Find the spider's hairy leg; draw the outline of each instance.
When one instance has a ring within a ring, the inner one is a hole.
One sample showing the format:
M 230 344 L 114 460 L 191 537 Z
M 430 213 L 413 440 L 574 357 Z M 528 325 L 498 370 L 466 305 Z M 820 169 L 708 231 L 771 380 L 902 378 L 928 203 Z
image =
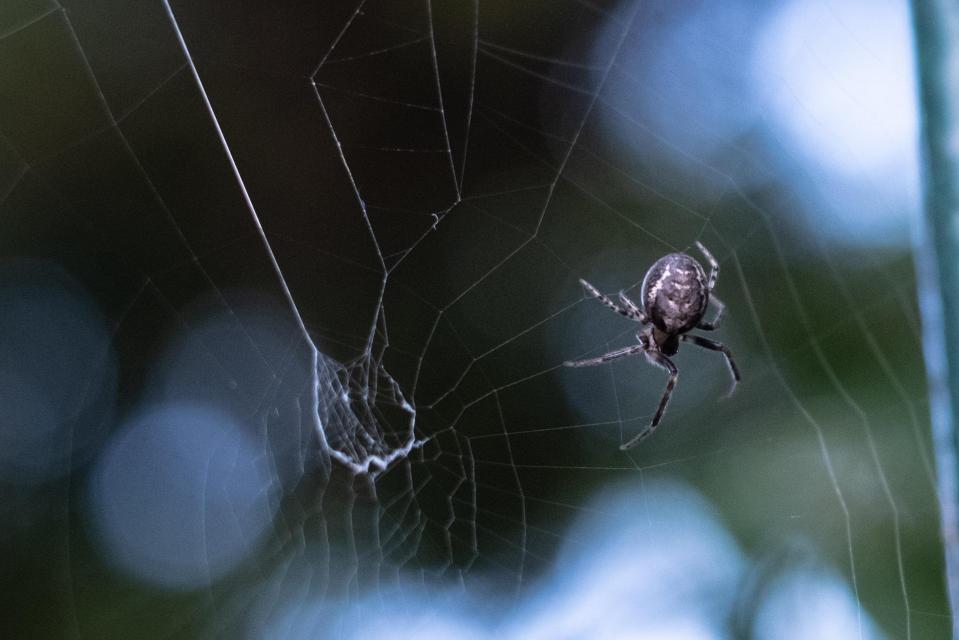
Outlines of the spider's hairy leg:
M 656 429 L 662 418 L 674 388 L 678 380 L 678 371 L 675 365 L 668 357 L 657 351 L 650 350 L 645 353 L 649 362 L 666 370 L 669 376 L 665 390 L 652 421 L 646 428 L 627 442 L 619 446 L 622 451 L 631 449 L 651 435 Z
M 618 297 L 623 306 L 632 314 L 631 317 L 644 324 L 649 322 L 645 314 L 630 298 L 626 296 L 624 292 L 620 290 Z
M 723 399 L 730 397 L 741 380 L 741 375 L 732 353 L 730 349 L 721 343 L 698 336 L 688 334 L 685 334 L 680 337 L 684 342 L 690 342 L 704 349 L 720 352 L 725 356 L 726 363 L 730 372 L 732 379 L 732 385 L 729 391 Z
M 717 307 L 717 311 L 714 317 L 711 321 L 701 321 L 697 324 L 697 328 L 708 331 L 718 329 L 722 322 L 726 307 L 726 306 L 719 298 L 714 295 L 710 294 L 710 300 Z
M 617 304 L 611 299 L 599 291 L 592 285 L 584 279 L 580 279 L 579 282 L 586 290 L 589 295 L 597 299 L 609 308 L 619 314 L 638 322 L 646 322 L 645 317 L 641 312 L 637 315 L 632 309 L 622 307 Z
M 709 264 L 710 268 L 710 272 L 708 276 L 707 288 L 710 292 L 714 287 L 718 278 L 720 266 L 718 262 L 708 249 L 703 244 L 697 240 L 694 244 L 704 256 Z
M 568 367 L 579 367 L 599 365 L 615 359 L 634 355 L 646 351 L 646 344 L 637 344 L 610 352 L 596 358 L 576 361 L 567 361 L 562 364 Z

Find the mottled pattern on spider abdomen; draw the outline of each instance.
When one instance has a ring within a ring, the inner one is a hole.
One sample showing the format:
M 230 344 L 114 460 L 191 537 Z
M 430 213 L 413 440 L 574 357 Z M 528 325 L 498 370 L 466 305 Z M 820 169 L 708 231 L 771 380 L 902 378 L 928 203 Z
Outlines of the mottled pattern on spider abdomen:
M 700 263 L 690 256 L 682 253 L 671 253 L 657 260 L 647 272 L 642 285 L 642 296 L 645 313 L 656 327 L 667 334 L 676 334 L 683 333 L 695 327 L 702 318 L 707 308 L 709 295 L 705 273 Z

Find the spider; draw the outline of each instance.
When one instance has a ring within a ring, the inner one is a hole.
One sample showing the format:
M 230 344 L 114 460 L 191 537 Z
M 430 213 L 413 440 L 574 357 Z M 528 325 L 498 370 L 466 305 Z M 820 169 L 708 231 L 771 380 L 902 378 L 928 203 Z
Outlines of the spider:
M 710 264 L 708 278 L 700 262 L 685 253 L 671 253 L 657 260 L 645 274 L 641 290 L 643 304 L 642 309 L 621 291 L 618 295 L 619 304 L 600 292 L 583 278 L 579 281 L 589 294 L 614 311 L 646 327 L 636 333 L 638 344 L 615 350 L 596 358 L 565 362 L 564 366 L 577 367 L 598 365 L 618 358 L 643 354 L 650 363 L 667 371 L 669 375 L 665 390 L 651 423 L 637 435 L 620 446 L 620 450 L 629 450 L 651 435 L 659 424 L 678 378 L 678 369 L 669 357 L 677 353 L 680 341 L 689 342 L 699 347 L 723 353 L 732 378 L 732 385 L 726 397 L 732 394 L 742 378 L 731 351 L 722 343 L 687 333 L 695 328 L 710 331 L 719 328 L 726 306 L 712 292 L 719 274 L 719 264 L 705 246 L 697 241 L 696 246 Z M 708 322 L 703 319 L 711 298 L 717 309 L 715 317 Z

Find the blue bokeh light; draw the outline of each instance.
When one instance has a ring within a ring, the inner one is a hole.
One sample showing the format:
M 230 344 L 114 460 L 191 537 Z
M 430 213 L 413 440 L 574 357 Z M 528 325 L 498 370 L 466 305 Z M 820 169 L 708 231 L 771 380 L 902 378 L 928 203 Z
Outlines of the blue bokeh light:
M 90 509 L 96 538 L 108 562 L 127 575 L 161 587 L 184 589 L 206 586 L 234 568 L 256 549 L 269 529 L 276 506 L 271 477 L 254 442 L 221 411 L 187 405 L 169 405 L 150 410 L 129 422 L 113 437 L 98 460 L 90 487 Z
M 820 640 L 844 640 L 850 638 L 861 638 L 865 640 L 880 640 L 886 637 L 874 623 L 869 615 L 861 612 L 855 597 L 845 582 L 829 569 L 817 570 L 807 567 L 793 569 L 774 580 L 768 593 L 758 608 L 753 627 L 753 637 L 759 640 L 802 640 L 813 638 Z
M 686 198 L 712 199 L 719 190 L 729 189 L 731 180 L 744 186 L 767 178 L 748 158 L 735 149 L 759 122 L 759 106 L 750 92 L 751 81 L 749 69 L 756 24 L 767 2 L 730 1 L 721 3 L 650 3 L 643 6 L 620 50 L 603 90 L 604 109 L 600 111 L 600 125 L 604 141 L 614 156 L 622 158 L 626 167 L 653 182 L 658 189 L 670 189 Z M 605 65 L 613 54 L 609 44 L 623 28 L 622 20 L 610 20 L 596 37 L 593 57 L 597 65 Z M 634 3 L 623 2 L 618 18 L 627 16 Z
M 652 185 L 681 206 L 707 211 L 728 194 L 774 188 L 785 206 L 770 208 L 769 215 L 789 216 L 789 224 L 797 220 L 826 241 L 843 245 L 909 246 L 908 225 L 918 209 L 918 122 L 913 49 L 908 6 L 905 0 L 851 0 L 837 4 L 814 0 L 768 0 L 753 2 L 735 1 L 720 3 L 653 3 L 642 7 L 602 89 L 602 107 L 597 112 L 604 153 L 642 185 Z M 630 2 L 593 37 L 593 60 L 599 68 L 609 63 Z M 636 189 L 636 198 L 644 197 L 643 189 Z
M 34 485 L 59 478 L 90 458 L 103 439 L 113 414 L 116 394 L 116 366 L 109 326 L 97 307 L 77 281 L 58 266 L 34 261 L 13 261 L 0 265 L 0 387 L 0 403 L 4 408 L 0 441 L 0 480 L 18 485 Z
M 560 535 L 564 543 L 551 570 L 524 587 L 520 599 L 510 601 L 509 614 L 460 588 L 459 583 L 421 582 L 414 573 L 401 578 L 402 582 L 374 588 L 344 602 L 312 598 L 308 594 L 316 575 L 325 573 L 326 555 L 310 547 L 266 582 L 257 586 L 257 591 L 269 595 L 252 608 L 250 636 L 258 638 L 307 638 L 331 636 L 356 639 L 383 636 L 421 640 L 455 637 L 468 639 L 486 637 L 529 640 L 561 638 L 621 639 L 717 640 L 728 636 L 728 622 L 740 603 L 744 581 L 751 573 L 752 563 L 719 518 L 713 506 L 691 487 L 677 482 L 651 479 L 640 485 L 628 483 L 602 493 L 584 507 L 580 520 Z M 865 638 L 882 638 L 867 611 L 858 609 L 849 586 L 833 572 L 806 574 L 788 569 L 771 587 L 757 594 L 755 631 L 761 638 L 812 638 L 855 637 L 861 619 Z M 487 574 L 482 580 L 491 593 L 514 594 L 509 575 Z M 816 635 L 816 629 L 834 629 L 847 635 Z M 805 612 L 812 612 L 816 620 L 804 620 Z
M 772 143 L 767 153 L 782 174 L 801 193 L 812 225 L 827 238 L 844 242 L 907 246 L 909 242 L 908 224 L 918 208 L 918 114 L 909 5 L 903 0 L 850 0 L 840 3 L 827 3 L 820 0 L 792 0 L 784 4 L 764 25 L 753 58 L 753 92 L 762 108 Z

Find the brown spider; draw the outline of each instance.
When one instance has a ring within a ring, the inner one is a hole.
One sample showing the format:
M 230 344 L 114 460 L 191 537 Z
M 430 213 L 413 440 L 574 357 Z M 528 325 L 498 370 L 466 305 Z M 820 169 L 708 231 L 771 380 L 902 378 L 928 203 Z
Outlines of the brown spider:
M 614 311 L 642 325 L 649 325 L 635 334 L 639 344 L 615 350 L 596 358 L 564 362 L 565 367 L 593 366 L 623 357 L 644 354 L 649 362 L 666 370 L 669 376 L 665 390 L 651 423 L 637 435 L 620 446 L 621 451 L 631 449 L 654 432 L 661 420 L 678 378 L 678 369 L 669 357 L 676 354 L 681 340 L 709 350 L 721 352 L 724 356 L 733 380 L 728 396 L 732 394 L 741 378 L 732 353 L 726 346 L 718 342 L 686 333 L 695 328 L 709 331 L 719 328 L 726 306 L 712 292 L 718 278 L 719 264 L 708 250 L 697 240 L 696 245 L 711 266 L 708 278 L 698 260 L 684 253 L 671 253 L 657 260 L 645 274 L 641 291 L 643 305 L 642 310 L 621 291 L 618 295 L 620 305 L 600 292 L 584 279 L 579 280 L 589 294 Z M 704 317 L 711 298 L 718 309 L 712 322 L 705 322 Z

